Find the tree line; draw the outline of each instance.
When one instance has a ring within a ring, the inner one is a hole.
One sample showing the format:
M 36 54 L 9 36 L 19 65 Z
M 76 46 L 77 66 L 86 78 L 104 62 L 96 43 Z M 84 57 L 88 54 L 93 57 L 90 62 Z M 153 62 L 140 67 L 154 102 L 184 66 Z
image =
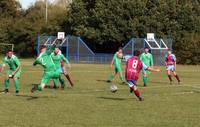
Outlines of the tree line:
M 87 44 L 94 52 L 107 52 L 111 53 L 117 49 L 117 47 L 124 46 L 131 38 L 135 37 L 144 38 L 148 32 L 154 32 L 157 38 L 173 38 L 173 49 L 178 59 L 178 63 L 185 64 L 200 64 L 200 1 L 198 0 L 123 0 L 73 0 L 63 6 L 63 0 L 54 4 L 49 3 L 48 22 L 45 21 L 45 3 L 40 1 L 31 6 L 27 10 L 23 10 L 20 4 L 14 0 L 0 0 L 0 42 L 9 43 L 15 43 L 15 51 L 23 57 L 28 56 L 34 52 L 34 47 L 36 44 L 38 34 L 43 35 L 55 35 L 59 31 L 63 31 L 71 35 L 79 36 L 87 42 Z

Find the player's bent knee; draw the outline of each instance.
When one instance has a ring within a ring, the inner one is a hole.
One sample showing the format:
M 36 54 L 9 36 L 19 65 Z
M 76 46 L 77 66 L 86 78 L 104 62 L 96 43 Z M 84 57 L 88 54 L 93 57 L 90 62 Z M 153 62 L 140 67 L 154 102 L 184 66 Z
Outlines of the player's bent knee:
M 44 89 L 45 88 L 45 84 L 41 84 L 41 88 Z
M 137 88 L 134 84 L 133 89 L 134 91 L 138 89 Z

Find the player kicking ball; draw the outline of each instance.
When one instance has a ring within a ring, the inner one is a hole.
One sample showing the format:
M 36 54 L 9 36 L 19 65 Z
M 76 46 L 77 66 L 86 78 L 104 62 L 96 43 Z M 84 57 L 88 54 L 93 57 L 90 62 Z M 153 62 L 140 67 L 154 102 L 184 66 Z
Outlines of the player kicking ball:
M 52 59 L 51 54 L 54 50 L 56 46 L 57 45 L 51 45 L 46 48 L 46 46 L 42 46 L 41 48 L 41 52 L 39 56 L 37 58 L 33 64 L 35 67 L 38 64 L 42 66 L 44 69 L 44 71 L 40 85 L 34 85 L 32 89 L 31 88 L 31 92 L 40 91 L 44 90 L 44 89 L 46 85 L 49 81 L 51 79 L 53 79 L 54 83 L 54 87 L 56 88 L 60 87 L 59 86 L 58 80 L 60 76 L 60 72 L 57 70 L 55 65 Z
M 131 94 L 133 91 L 134 93 L 141 102 L 144 99 L 141 96 L 140 92 L 139 91 L 136 86 L 137 81 L 139 77 L 139 74 L 141 70 L 147 70 L 156 72 L 160 72 L 160 69 L 155 69 L 147 66 L 138 58 L 140 54 L 140 52 L 141 51 L 138 50 L 134 51 L 135 56 L 134 56 L 127 58 L 125 56 L 126 62 L 126 66 L 125 77 L 130 89 Z
M 180 80 L 179 77 L 175 71 L 176 69 L 176 57 L 174 54 L 173 55 L 171 50 L 168 50 L 168 53 L 165 60 L 165 64 L 167 69 L 166 70 L 168 77 L 170 81 L 170 84 L 172 84 L 172 80 L 171 73 L 171 71 L 176 78 L 179 84 L 180 84 Z
M 5 88 L 4 92 L 7 93 L 9 92 L 10 81 L 11 77 L 14 81 L 14 85 L 16 90 L 16 94 L 20 93 L 19 92 L 19 80 L 21 71 L 21 67 L 19 59 L 15 56 L 11 50 L 10 49 L 7 53 L 7 56 L 4 58 L 2 66 L 0 69 L 0 72 L 2 72 L 4 67 L 7 65 L 9 66 L 9 68 L 6 72 L 6 77 L 5 81 L 4 85 L 5 83 Z
M 110 66 L 112 69 L 113 63 L 115 67 L 115 69 L 114 74 L 111 74 L 108 79 L 107 82 L 112 82 L 112 81 L 116 76 L 119 72 L 120 76 L 120 78 L 123 83 L 124 83 L 124 77 L 122 72 L 121 63 L 123 58 L 122 49 L 123 48 L 119 48 L 119 49 L 115 54 L 111 62 Z

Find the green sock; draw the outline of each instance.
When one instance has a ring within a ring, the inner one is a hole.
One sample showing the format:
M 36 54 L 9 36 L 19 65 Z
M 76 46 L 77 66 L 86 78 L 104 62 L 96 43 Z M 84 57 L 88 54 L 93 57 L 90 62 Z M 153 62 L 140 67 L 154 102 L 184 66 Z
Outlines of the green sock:
M 147 76 L 143 76 L 143 79 L 144 85 L 147 85 L 148 80 Z
M 38 91 L 42 91 L 42 89 L 41 85 L 37 85 L 37 89 Z
M 10 80 L 5 80 L 4 85 L 5 85 L 5 89 L 9 89 L 10 82 L 8 81 Z
M 110 81 L 112 81 L 114 77 L 114 75 L 110 75 L 108 79 Z
M 146 78 L 148 84 L 149 81 L 149 77 Z
M 122 76 L 120 76 L 121 81 L 124 81 L 124 77 Z
M 55 89 L 56 88 L 60 87 L 59 86 L 59 84 L 58 79 L 53 79 Z
M 19 80 L 14 80 L 14 83 L 16 91 L 19 91 Z
M 59 80 L 61 84 L 62 87 L 65 87 L 65 81 L 63 77 L 60 77 Z

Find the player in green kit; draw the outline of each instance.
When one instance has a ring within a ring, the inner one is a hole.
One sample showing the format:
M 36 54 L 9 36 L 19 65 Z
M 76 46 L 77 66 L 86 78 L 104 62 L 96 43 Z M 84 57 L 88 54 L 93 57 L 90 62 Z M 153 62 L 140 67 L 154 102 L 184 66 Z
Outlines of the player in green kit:
M 140 59 L 145 65 L 150 67 L 153 66 L 153 57 L 151 53 L 149 53 L 149 48 L 145 48 L 145 52 L 140 55 Z M 142 70 L 143 76 L 144 87 L 145 85 L 146 87 L 149 80 L 149 77 L 150 71 L 146 70 Z
M 69 62 L 64 56 L 59 49 L 60 48 L 55 48 L 53 53 L 51 53 L 51 58 L 52 56 L 53 61 L 55 64 L 56 70 L 60 72 L 60 74 L 64 74 L 64 70 L 62 69 L 60 61 L 61 61 L 61 60 L 67 64 L 69 68 L 71 67 Z M 61 84 L 61 87 L 64 88 L 65 86 L 64 78 L 61 76 L 60 75 L 59 80 Z
M 54 50 L 56 46 L 57 45 L 51 45 L 46 48 L 46 46 L 42 46 L 40 55 L 37 58 L 33 64 L 34 66 L 38 64 L 42 66 L 44 69 L 44 71 L 40 85 L 34 85 L 34 86 L 31 90 L 31 92 L 37 91 L 35 90 L 42 91 L 45 87 L 47 83 L 48 83 L 50 79 L 53 79 L 55 88 L 58 88 L 59 86 L 58 79 L 60 76 L 60 72 L 57 70 L 55 65 L 51 56 L 51 54 Z
M 21 65 L 19 59 L 15 56 L 11 50 L 7 52 L 7 56 L 4 58 L 2 66 L 0 70 L 0 72 L 4 70 L 3 69 L 7 64 L 9 67 L 9 68 L 6 72 L 6 77 L 4 85 L 5 83 L 5 89 L 4 91 L 5 93 L 9 92 L 10 81 L 9 80 L 11 77 L 14 81 L 14 85 L 16 90 L 16 94 L 20 93 L 19 92 L 19 81 L 21 70 Z
M 120 76 L 120 78 L 123 83 L 124 83 L 124 77 L 122 72 L 121 63 L 123 58 L 122 49 L 123 48 L 119 48 L 119 49 L 115 54 L 111 62 L 110 67 L 112 68 L 113 63 L 115 67 L 115 71 L 114 74 L 111 74 L 108 79 L 107 82 L 111 82 L 119 72 Z

